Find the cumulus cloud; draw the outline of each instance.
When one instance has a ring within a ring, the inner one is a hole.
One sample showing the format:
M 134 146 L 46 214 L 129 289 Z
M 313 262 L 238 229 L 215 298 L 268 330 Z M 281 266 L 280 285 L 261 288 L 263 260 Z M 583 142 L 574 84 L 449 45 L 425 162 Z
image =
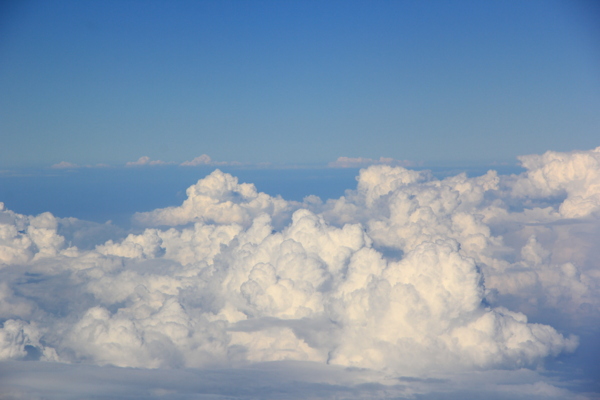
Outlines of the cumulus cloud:
M 0 359 L 9 360 L 29 359 L 141 368 L 247 368 L 258 363 L 303 362 L 321 366 L 410 378 L 406 381 L 377 381 L 381 390 L 397 385 L 394 393 L 408 396 L 419 394 L 416 383 L 407 392 L 405 384 L 432 376 L 455 377 L 475 371 L 534 371 L 558 356 L 575 352 L 581 340 L 573 333 L 597 332 L 600 319 L 600 264 L 598 199 L 600 195 L 599 150 L 522 157 L 525 173 L 506 177 L 492 171 L 472 179 L 464 174 L 440 179 L 425 171 L 413 171 L 400 166 L 374 165 L 360 171 L 356 188 L 338 199 L 297 203 L 258 192 L 255 187 L 217 169 L 190 187 L 182 205 L 134 215 L 144 229 L 90 244 L 89 231 L 74 246 L 71 239 L 84 225 L 46 213 L 27 217 L 0 207 L 0 309 L 3 324 L 0 330 Z M 510 396 L 566 397 L 569 392 L 540 377 L 502 387 Z
M 408 167 L 417 165 L 413 162 L 408 160 L 399 160 L 391 158 L 381 157 L 379 159 L 375 159 L 359 157 L 355 158 L 349 157 L 339 157 L 336 161 L 328 163 L 328 167 L 333 168 L 357 168 L 364 167 L 375 164 L 381 164 L 395 166 L 399 166 Z
M 539 198 L 562 195 L 567 197 L 561 204 L 558 210 L 562 217 L 569 218 L 585 217 L 600 210 L 600 146 L 590 151 L 576 151 L 569 153 L 561 153 L 549 151 L 542 155 L 519 156 L 522 166 L 528 170 L 524 175 L 519 177 L 513 187 L 514 196 Z
M 205 154 L 201 154 L 203 155 L 197 157 L 190 161 L 186 161 L 180 164 L 182 166 L 220 166 L 231 165 L 241 165 L 241 163 L 235 161 L 231 162 L 221 161 L 215 161 L 209 156 Z
M 275 218 L 282 216 L 289 212 L 291 205 L 280 197 L 272 197 L 264 193 L 258 192 L 253 184 L 243 183 L 238 183 L 238 179 L 229 174 L 216 170 L 212 173 L 186 190 L 187 198 L 181 206 L 155 210 L 150 212 L 136 214 L 134 218 L 139 222 L 148 225 L 183 225 L 191 222 L 202 221 L 220 224 L 225 223 L 234 223 L 249 225 L 253 219 L 261 213 L 267 213 Z
M 62 162 L 55 164 L 51 166 L 51 168 L 56 169 L 74 169 L 79 168 L 79 165 L 72 163 L 64 161 L 60 161 Z
M 148 166 L 160 165 L 164 165 L 173 164 L 159 160 L 151 160 L 150 157 L 146 156 L 142 156 L 137 161 L 129 162 L 128 162 L 124 165 L 127 167 Z
M 211 165 L 213 162 L 210 156 L 209 156 L 205 154 L 202 155 L 197 157 L 190 161 L 186 161 L 182 163 L 181 162 L 181 166 L 192 166 L 207 165 Z
M 0 269 L 3 265 L 20 264 L 24 264 L 37 259 L 54 257 L 58 255 L 63 251 L 71 251 L 66 248 L 64 238 L 57 233 L 57 220 L 51 213 L 44 213 L 37 216 L 24 216 L 5 209 L 4 204 L 0 202 Z

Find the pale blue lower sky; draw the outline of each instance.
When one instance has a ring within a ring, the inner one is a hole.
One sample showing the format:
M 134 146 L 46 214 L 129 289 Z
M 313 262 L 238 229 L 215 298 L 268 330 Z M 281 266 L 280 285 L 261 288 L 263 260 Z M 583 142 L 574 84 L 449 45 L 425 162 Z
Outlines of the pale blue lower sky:
M 109 220 L 119 225 L 127 226 L 133 213 L 148 211 L 158 208 L 180 205 L 186 198 L 186 189 L 213 171 L 215 167 L 195 168 L 185 168 L 174 166 L 144 168 L 98 168 L 70 170 L 27 169 L 13 175 L 0 174 L 0 200 L 10 210 L 27 215 L 35 215 L 48 211 L 59 217 L 72 217 L 102 223 Z M 323 200 L 340 198 L 346 190 L 356 189 L 356 177 L 359 172 L 358 168 L 249 169 L 231 168 L 220 168 L 238 178 L 239 182 L 253 183 L 259 191 L 275 196 L 279 195 L 287 200 L 302 201 L 304 197 L 311 195 L 319 196 Z M 436 177 L 440 178 L 466 171 L 471 177 L 486 173 L 491 168 L 484 166 L 465 167 L 437 167 L 430 169 Z M 522 169 L 516 166 L 494 167 L 500 173 L 520 173 Z

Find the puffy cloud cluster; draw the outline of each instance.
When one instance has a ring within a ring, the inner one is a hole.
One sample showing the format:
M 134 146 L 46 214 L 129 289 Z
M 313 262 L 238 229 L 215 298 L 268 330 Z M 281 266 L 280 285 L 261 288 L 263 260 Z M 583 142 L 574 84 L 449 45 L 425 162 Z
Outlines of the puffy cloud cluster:
M 43 258 L 50 257 L 54 257 L 64 252 L 67 252 L 73 249 L 65 249 L 65 242 L 63 237 L 57 234 L 58 221 L 51 213 L 44 213 L 37 216 L 24 216 L 5 209 L 4 203 L 0 203 L 0 266 L 8 264 L 23 264 Z
M 577 218 L 587 216 L 600 210 L 600 146 L 590 151 L 580 151 L 569 153 L 561 153 L 549 151 L 542 155 L 532 155 L 519 157 L 522 165 L 527 169 L 527 173 L 519 177 L 513 187 L 513 195 L 523 197 L 541 198 L 553 196 L 566 196 L 558 210 L 563 218 Z
M 171 226 L 182 225 L 198 221 L 220 224 L 236 223 L 248 226 L 260 213 L 267 213 L 277 220 L 288 215 L 291 205 L 280 197 L 274 198 L 264 193 L 257 192 L 254 185 L 246 183 L 239 184 L 237 178 L 217 170 L 186 190 L 187 198 L 181 206 L 155 210 L 150 212 L 136 214 L 135 219 L 142 224 L 151 225 L 167 225 Z
M 600 307 L 599 222 L 597 212 L 600 196 L 599 150 L 586 152 L 556 153 L 521 158 L 527 171 L 518 176 L 499 176 L 493 171 L 472 179 L 463 174 L 439 180 L 427 172 L 376 164 L 360 172 L 356 189 L 324 202 L 312 197 L 302 204 L 258 192 L 255 187 L 217 170 L 189 188 L 183 205 L 136 214 L 135 219 L 148 228 L 83 249 L 68 244 L 61 234 L 69 223 L 49 215 L 25 216 L 0 208 L 0 319 L 0 358 L 52 360 L 145 368 L 227 366 L 259 362 L 292 360 L 371 369 L 406 375 L 478 369 L 535 367 L 552 357 L 575 350 L 578 338 L 544 323 L 530 323 L 528 315 L 543 321 L 544 310 L 578 321 L 598 321 Z

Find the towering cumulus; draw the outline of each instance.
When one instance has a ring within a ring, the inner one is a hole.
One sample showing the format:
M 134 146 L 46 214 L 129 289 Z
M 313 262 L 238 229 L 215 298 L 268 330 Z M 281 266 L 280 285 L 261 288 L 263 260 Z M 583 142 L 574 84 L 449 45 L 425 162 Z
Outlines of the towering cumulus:
M 301 203 L 259 193 L 253 185 L 217 170 L 190 187 L 183 205 L 134 215 L 135 220 L 145 228 L 120 240 L 109 240 L 90 249 L 76 248 L 63 226 L 69 222 L 46 213 L 36 216 L 19 215 L 2 207 L 0 220 L 0 359 L 22 359 L 142 368 L 233 367 L 266 361 L 290 360 L 369 369 L 410 376 L 490 369 L 534 369 L 556 356 L 575 351 L 579 339 L 566 328 L 597 322 L 600 309 L 600 265 L 596 243 L 600 234 L 600 149 L 521 157 L 524 174 L 500 177 L 494 170 L 476 178 L 461 174 L 440 180 L 425 172 L 377 164 L 359 172 L 357 187 L 341 198 L 322 201 L 312 196 Z

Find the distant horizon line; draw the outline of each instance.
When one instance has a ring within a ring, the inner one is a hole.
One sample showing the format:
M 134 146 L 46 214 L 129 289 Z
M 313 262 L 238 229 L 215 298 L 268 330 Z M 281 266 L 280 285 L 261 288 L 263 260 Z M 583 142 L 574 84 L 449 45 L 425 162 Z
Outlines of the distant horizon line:
M 335 161 L 323 162 L 307 162 L 303 163 L 293 162 L 288 163 L 262 162 L 216 161 L 206 154 L 202 154 L 190 161 L 178 162 L 152 159 L 148 156 L 142 156 L 137 160 L 118 164 L 100 163 L 91 163 L 81 164 L 63 160 L 50 165 L 31 164 L 0 167 L 0 173 L 12 171 L 35 170 L 43 170 L 48 169 L 57 170 L 96 169 L 117 169 L 124 168 L 128 169 L 178 167 L 189 169 L 213 167 L 217 168 L 248 169 L 355 169 L 365 168 L 374 165 L 381 165 L 398 166 L 410 169 L 443 168 L 451 167 L 455 168 L 492 167 L 520 167 L 520 160 L 516 157 L 510 160 L 506 159 L 481 159 L 445 160 L 403 160 L 386 157 L 373 158 L 340 156 Z

